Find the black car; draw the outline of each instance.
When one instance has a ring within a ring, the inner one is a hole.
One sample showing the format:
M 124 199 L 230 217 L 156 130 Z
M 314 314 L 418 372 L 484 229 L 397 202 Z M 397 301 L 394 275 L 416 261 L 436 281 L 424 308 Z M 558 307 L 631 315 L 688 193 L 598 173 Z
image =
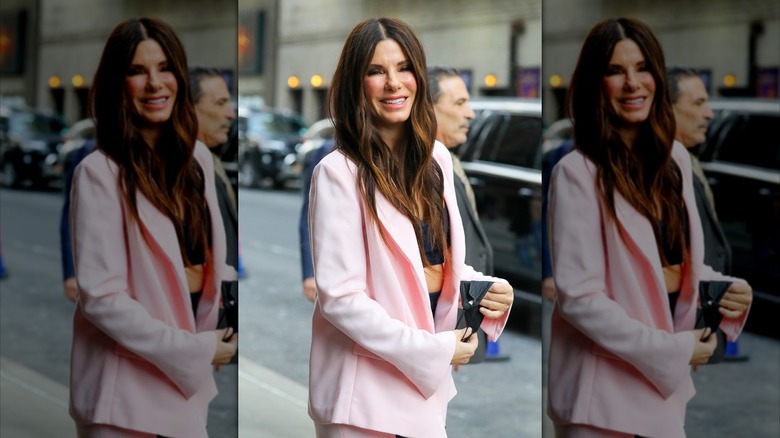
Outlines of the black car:
M 542 126 L 541 103 L 539 99 L 502 98 L 488 99 L 480 98 L 471 101 L 475 116 L 466 142 L 458 147 L 457 153 L 469 178 L 475 194 L 481 223 L 487 234 L 494 251 L 494 274 L 509 281 L 515 289 L 515 296 L 520 299 L 541 303 L 541 214 L 542 188 L 541 153 Z
M 57 115 L 35 111 L 19 111 L 4 109 L 0 117 L 0 169 L 2 169 L 2 184 L 7 187 L 17 186 L 26 181 L 30 181 L 35 185 L 45 185 L 52 180 L 62 177 L 62 166 L 59 160 L 57 148 L 62 141 L 67 126 L 62 118 Z
M 301 137 L 307 126 L 301 117 L 288 112 L 269 110 L 245 110 L 240 108 L 238 120 L 238 154 L 240 166 L 239 173 L 239 183 L 246 187 L 259 187 L 264 179 L 269 178 L 275 187 L 280 188 L 284 187 L 287 181 L 299 179 L 301 174 L 301 166 L 297 159 L 296 147 L 301 141 Z
M 746 279 L 754 289 L 754 302 L 748 324 L 773 321 L 780 309 L 780 134 L 780 100 L 742 100 L 714 100 L 709 103 L 714 112 L 705 143 L 699 146 L 698 154 L 705 174 L 712 189 L 718 218 L 732 248 L 732 275 Z

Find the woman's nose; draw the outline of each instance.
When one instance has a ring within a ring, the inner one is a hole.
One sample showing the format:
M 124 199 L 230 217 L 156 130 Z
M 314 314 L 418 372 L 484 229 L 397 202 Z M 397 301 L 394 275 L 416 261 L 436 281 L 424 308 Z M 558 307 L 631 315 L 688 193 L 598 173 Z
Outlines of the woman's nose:
M 386 89 L 393 91 L 399 89 L 400 87 L 400 83 L 396 75 L 392 72 L 390 72 L 387 77 L 386 86 L 385 84 Z

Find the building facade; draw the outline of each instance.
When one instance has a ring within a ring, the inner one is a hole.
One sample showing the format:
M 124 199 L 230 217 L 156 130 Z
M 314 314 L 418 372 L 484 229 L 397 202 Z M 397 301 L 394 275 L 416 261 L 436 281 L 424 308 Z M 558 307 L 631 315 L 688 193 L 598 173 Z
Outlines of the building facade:
M 268 54 L 264 77 L 254 76 L 246 82 L 242 73 L 240 95 L 263 95 L 267 105 L 291 109 L 302 114 L 307 122 L 311 123 L 324 117 L 327 91 L 344 42 L 349 32 L 359 22 L 370 17 L 391 16 L 403 20 L 413 27 L 425 47 L 428 64 L 446 64 L 460 69 L 473 95 L 518 95 L 538 97 L 541 89 L 541 0 L 488 0 L 479 2 L 452 0 L 378 2 L 374 0 L 281 0 L 275 1 L 241 0 L 240 8 L 243 13 L 266 8 L 266 22 L 276 21 L 266 27 L 266 43 L 275 41 L 275 52 Z
M 543 91 L 545 120 L 549 123 L 564 116 L 563 99 L 582 44 L 589 30 L 599 21 L 610 17 L 627 16 L 638 18 L 650 26 L 663 46 L 667 65 L 689 66 L 699 69 L 704 73 L 710 94 L 714 97 L 743 95 L 752 96 L 777 97 L 778 71 L 780 64 L 780 3 L 776 0 L 717 0 L 709 1 L 645 0 L 630 2 L 612 0 L 581 2 L 570 0 L 543 0 L 543 42 L 544 46 L 543 69 Z
M 19 74 L 3 75 L 2 96 L 23 96 L 28 106 L 56 111 L 62 114 L 69 124 L 87 116 L 87 94 L 107 37 L 116 25 L 127 18 L 145 16 L 161 18 L 173 26 L 185 47 L 190 65 L 207 65 L 221 69 L 235 92 L 237 75 L 237 52 L 236 48 L 237 4 L 235 0 L 134 0 L 103 1 L 99 0 L 51 0 L 23 1 L 3 0 L 3 13 L 13 16 L 26 15 L 27 38 L 19 47 L 25 54 L 25 70 Z

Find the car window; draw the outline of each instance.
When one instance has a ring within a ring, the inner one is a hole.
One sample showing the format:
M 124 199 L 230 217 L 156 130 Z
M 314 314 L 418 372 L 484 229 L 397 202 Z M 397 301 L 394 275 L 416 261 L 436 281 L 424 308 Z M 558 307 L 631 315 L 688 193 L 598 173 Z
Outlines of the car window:
M 737 113 L 732 115 L 729 128 L 718 151 L 717 160 L 767 168 L 780 169 L 780 142 L 776 136 L 777 128 L 780 118 L 776 116 Z
M 18 134 L 30 135 L 31 134 L 61 134 L 66 128 L 65 123 L 60 119 L 56 117 L 52 117 L 39 114 L 29 113 L 21 113 L 11 117 L 9 127 L 9 131 Z
M 542 122 L 540 118 L 529 117 L 524 115 L 510 114 L 490 114 L 478 137 L 482 147 L 475 151 L 475 159 L 529 168 L 539 168 L 537 157 L 541 138 Z
M 306 125 L 297 117 L 295 117 L 272 113 L 261 113 L 249 117 L 248 130 L 254 132 L 261 132 L 275 134 L 298 134 L 304 132 Z
M 494 161 L 501 163 L 514 165 L 529 168 L 539 168 L 536 164 L 536 159 L 539 149 L 541 137 L 542 125 L 541 119 L 518 115 L 511 115 L 505 120 L 507 127 L 503 131 L 503 137 L 497 142 L 494 154 Z

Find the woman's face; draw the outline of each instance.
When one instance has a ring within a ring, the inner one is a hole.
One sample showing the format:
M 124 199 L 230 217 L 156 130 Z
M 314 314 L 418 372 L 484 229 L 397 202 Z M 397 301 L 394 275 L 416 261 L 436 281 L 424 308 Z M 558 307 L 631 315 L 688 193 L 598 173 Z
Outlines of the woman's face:
M 177 79 L 169 66 L 168 60 L 159 43 L 152 39 L 147 39 L 140 42 L 137 47 L 125 80 L 125 87 L 128 98 L 136 114 L 147 127 L 156 127 L 169 120 L 176 98 L 178 87 Z
M 615 47 L 603 80 L 603 88 L 606 100 L 613 114 L 622 125 L 629 127 L 636 127 L 647 119 L 651 108 L 656 87 L 655 82 L 644 56 L 638 45 L 632 39 L 625 39 L 618 42 Z
M 398 43 L 390 38 L 378 42 L 364 77 L 364 84 L 365 96 L 371 109 L 376 125 L 381 129 L 401 127 L 405 121 L 409 118 L 417 89 L 416 79 L 409 61 Z

